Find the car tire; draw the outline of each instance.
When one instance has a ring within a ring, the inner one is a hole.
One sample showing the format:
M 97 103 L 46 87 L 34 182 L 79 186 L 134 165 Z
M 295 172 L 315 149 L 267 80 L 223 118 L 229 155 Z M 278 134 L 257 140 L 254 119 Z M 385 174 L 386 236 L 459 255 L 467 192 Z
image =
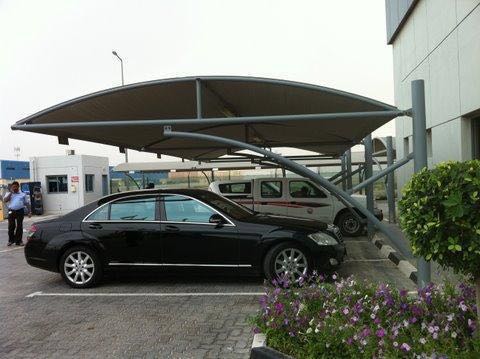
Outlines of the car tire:
M 311 260 L 307 251 L 302 247 L 292 242 L 284 242 L 273 247 L 269 250 L 264 258 L 263 267 L 265 277 L 270 284 L 275 279 L 281 278 L 285 276 L 293 276 L 296 278 L 290 277 L 288 282 L 298 282 L 300 276 L 309 276 L 311 269 Z M 288 258 L 293 258 L 293 261 L 289 261 Z M 283 262 L 283 267 L 279 264 Z
M 93 286 L 99 282 L 103 274 L 103 269 L 100 259 L 95 250 L 84 246 L 75 246 L 66 250 L 61 257 L 59 264 L 59 270 L 65 282 L 72 287 L 77 288 L 88 288 Z
M 363 225 L 356 216 L 349 211 L 346 211 L 340 215 L 337 222 L 341 232 L 343 236 L 352 237 L 360 236 L 363 232 Z

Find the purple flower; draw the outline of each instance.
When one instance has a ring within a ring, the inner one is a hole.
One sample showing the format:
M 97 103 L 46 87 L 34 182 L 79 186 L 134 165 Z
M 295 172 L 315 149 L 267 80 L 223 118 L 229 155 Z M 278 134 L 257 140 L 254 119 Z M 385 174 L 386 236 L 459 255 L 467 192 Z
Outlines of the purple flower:
M 276 303 L 275 303 L 274 307 L 277 315 L 282 314 L 284 310 L 284 306 L 283 303 L 279 302 L 278 302 Z
M 385 330 L 382 328 L 378 329 L 376 332 L 376 336 L 380 338 L 383 338 L 386 334 Z
M 345 315 L 349 314 L 349 310 L 346 306 L 342 311 L 343 314 Z
M 253 333 L 256 334 L 260 333 L 261 332 L 260 328 L 256 327 L 253 328 Z
M 412 349 L 411 348 L 407 343 L 403 343 L 400 347 L 400 349 L 406 352 L 408 352 Z
M 400 297 L 406 297 L 408 293 L 409 292 L 405 289 L 401 289 L 399 292 Z
M 381 322 L 380 318 L 376 317 L 378 318 L 375 318 L 374 323 L 378 325 L 378 324 L 382 323 Z

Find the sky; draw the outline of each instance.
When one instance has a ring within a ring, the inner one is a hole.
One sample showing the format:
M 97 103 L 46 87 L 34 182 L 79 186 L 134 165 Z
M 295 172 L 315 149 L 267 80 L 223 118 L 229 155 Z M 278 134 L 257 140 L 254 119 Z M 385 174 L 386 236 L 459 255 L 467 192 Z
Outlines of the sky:
M 0 159 L 16 159 L 14 147 L 20 147 L 20 161 L 33 156 L 64 155 L 67 149 L 74 149 L 77 154 L 103 155 L 109 157 L 111 166 L 124 161 L 124 155 L 118 152 L 118 148 L 70 139 L 69 146 L 59 145 L 56 137 L 11 130 L 11 125 L 29 115 L 66 100 L 121 84 L 120 62 L 111 54 L 114 49 L 124 59 L 125 84 L 157 79 L 187 76 L 216 75 L 256 76 L 291 80 L 336 88 L 393 104 L 393 70 L 392 49 L 386 42 L 385 7 L 384 0 L 312 0 L 285 1 L 247 0 L 182 0 L 130 1 L 0 0 Z M 129 161 L 155 161 L 156 155 L 129 151 Z M 394 123 L 390 122 L 373 133 L 379 136 L 394 135 Z

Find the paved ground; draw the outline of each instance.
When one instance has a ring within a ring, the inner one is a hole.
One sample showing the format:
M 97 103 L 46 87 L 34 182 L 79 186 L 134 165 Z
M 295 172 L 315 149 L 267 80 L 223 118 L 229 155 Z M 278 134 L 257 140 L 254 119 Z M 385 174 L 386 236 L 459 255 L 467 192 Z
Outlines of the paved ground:
M 27 265 L 21 248 L 6 247 L 7 237 L 7 222 L 0 222 L 0 357 L 4 358 L 125 357 L 155 358 L 247 358 L 253 335 L 247 319 L 258 310 L 258 293 L 262 293 L 263 283 L 262 278 L 255 278 L 197 275 L 169 276 L 165 275 L 123 274 L 108 279 L 99 287 L 86 290 L 75 290 L 64 284 L 60 275 L 36 269 Z M 349 256 L 340 273 L 343 277 L 354 273 L 357 277 L 390 282 L 398 287 L 414 290 L 414 285 L 399 272 L 390 261 L 381 258 L 376 248 L 364 237 L 347 240 Z M 207 296 L 201 293 L 222 293 L 222 296 Z

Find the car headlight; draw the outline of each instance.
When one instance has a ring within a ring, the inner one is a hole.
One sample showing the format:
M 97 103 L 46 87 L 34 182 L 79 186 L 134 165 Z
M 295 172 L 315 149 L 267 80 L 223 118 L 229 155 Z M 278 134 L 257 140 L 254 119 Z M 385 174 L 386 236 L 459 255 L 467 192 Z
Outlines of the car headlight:
M 330 245 L 337 245 L 338 243 L 335 238 L 325 233 L 321 232 L 317 232 L 309 235 L 307 236 L 319 245 L 325 246 Z

